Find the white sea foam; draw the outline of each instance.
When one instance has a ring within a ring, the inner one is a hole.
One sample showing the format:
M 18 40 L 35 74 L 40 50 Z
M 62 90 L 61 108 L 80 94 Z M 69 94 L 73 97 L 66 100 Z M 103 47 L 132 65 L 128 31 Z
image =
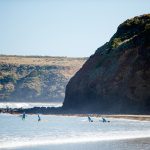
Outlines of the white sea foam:
M 1 102 L 0 104 L 0 108 L 7 108 L 5 107 L 13 108 L 26 108 L 41 107 L 58 107 L 62 106 L 62 103 L 25 103 L 11 102 Z

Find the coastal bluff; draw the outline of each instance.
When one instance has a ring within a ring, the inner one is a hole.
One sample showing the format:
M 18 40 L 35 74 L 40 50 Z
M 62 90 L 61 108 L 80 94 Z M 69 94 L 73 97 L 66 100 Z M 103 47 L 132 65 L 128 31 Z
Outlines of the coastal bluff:
M 140 114 L 150 114 L 150 14 L 144 14 L 146 15 L 137 16 L 131 19 L 127 20 L 118 26 L 117 32 L 113 35 L 109 42 L 105 43 L 104 45 L 97 49 L 95 53 L 89 58 L 83 66 L 75 75 L 69 82 L 66 87 L 65 99 L 63 105 L 63 110 L 75 112 L 105 113 L 108 114 L 112 113 L 127 114 L 133 113 Z
M 86 60 L 88 58 L 76 58 L 62 57 L 40 56 L 26 56 L 0 55 L 0 102 L 61 102 L 64 100 L 65 90 L 66 85 L 71 77 L 77 72 Z

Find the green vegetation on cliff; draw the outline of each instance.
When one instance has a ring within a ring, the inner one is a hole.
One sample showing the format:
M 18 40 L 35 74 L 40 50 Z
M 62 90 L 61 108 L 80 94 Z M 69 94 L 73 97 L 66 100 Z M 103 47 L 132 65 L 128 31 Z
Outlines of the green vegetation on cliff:
M 24 56 L 7 56 L 1 55 L 0 58 L 0 101 L 9 101 L 30 102 L 45 101 L 49 102 L 56 101 L 62 102 L 64 98 L 65 88 L 65 87 L 69 80 L 79 69 L 82 65 L 85 62 L 86 58 L 78 58 L 56 57 L 48 57 L 32 56 L 28 57 Z

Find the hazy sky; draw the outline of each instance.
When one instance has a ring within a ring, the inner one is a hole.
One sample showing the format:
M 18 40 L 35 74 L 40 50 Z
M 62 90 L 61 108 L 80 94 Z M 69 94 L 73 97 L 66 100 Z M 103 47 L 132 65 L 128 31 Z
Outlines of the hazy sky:
M 40 55 L 63 56 L 70 56 L 74 57 L 79 56 L 89 56 L 95 52 L 95 50 L 109 40 L 116 31 L 118 25 L 127 19 L 141 14 L 150 13 L 150 0 L 85 0 L 0 0 L 0 53 L 3 54 L 31 55 Z

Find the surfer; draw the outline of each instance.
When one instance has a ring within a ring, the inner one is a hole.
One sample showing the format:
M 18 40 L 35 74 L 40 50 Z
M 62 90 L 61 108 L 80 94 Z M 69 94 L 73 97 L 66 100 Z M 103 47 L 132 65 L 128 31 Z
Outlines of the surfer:
M 93 120 L 89 117 L 91 116 L 88 116 L 88 120 L 89 122 L 93 122 Z
M 41 119 L 38 113 L 38 122 L 42 120 Z
M 111 122 L 109 121 L 108 121 L 103 117 L 102 117 L 102 121 L 103 123 L 107 122 Z
M 106 122 L 106 119 L 102 117 L 102 121 L 105 122 Z
M 24 112 L 22 116 L 22 120 L 25 120 L 26 115 L 25 112 Z

